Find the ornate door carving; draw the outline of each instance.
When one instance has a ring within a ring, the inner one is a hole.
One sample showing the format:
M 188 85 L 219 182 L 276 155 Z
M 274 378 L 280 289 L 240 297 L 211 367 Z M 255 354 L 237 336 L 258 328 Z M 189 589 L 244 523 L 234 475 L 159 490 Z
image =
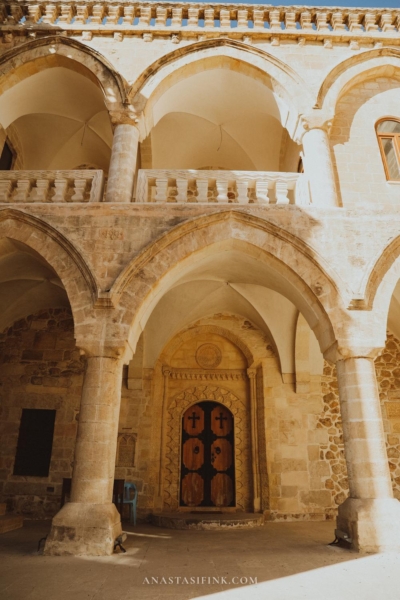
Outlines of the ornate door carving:
M 234 426 L 232 413 L 224 406 L 216 402 L 204 401 L 194 405 L 187 409 L 183 416 L 182 423 L 181 480 L 180 505 L 195 507 L 226 507 L 235 505 L 234 441 Z

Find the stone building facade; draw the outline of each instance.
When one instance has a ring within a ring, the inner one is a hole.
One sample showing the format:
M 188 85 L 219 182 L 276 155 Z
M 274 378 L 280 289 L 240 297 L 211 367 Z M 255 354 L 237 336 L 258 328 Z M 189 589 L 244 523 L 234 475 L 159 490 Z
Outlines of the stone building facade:
M 52 517 L 52 528 L 46 543 L 47 554 L 109 554 L 121 529 L 120 516 L 111 500 L 114 478 L 138 486 L 138 517 L 201 511 L 257 513 L 271 520 L 337 520 L 337 529 L 350 538 L 354 549 L 370 551 L 399 547 L 400 449 L 400 11 L 386 9 L 352 9 L 125 2 L 53 2 L 25 0 L 1 3 L 0 76 L 0 494 L 11 510 L 31 518 Z M 53 418 L 46 456 L 45 433 L 31 424 L 46 415 Z M 71 501 L 60 508 L 63 480 L 72 478 Z M 40 448 L 48 463 L 44 473 L 35 465 Z

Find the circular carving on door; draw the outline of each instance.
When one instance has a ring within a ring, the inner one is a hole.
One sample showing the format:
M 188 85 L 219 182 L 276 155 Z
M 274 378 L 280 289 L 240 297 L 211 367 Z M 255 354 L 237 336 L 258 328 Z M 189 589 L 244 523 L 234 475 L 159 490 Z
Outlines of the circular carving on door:
M 215 344 L 207 343 L 200 346 L 197 350 L 195 358 L 199 366 L 206 369 L 210 369 L 218 367 L 222 359 L 222 355 L 220 349 Z

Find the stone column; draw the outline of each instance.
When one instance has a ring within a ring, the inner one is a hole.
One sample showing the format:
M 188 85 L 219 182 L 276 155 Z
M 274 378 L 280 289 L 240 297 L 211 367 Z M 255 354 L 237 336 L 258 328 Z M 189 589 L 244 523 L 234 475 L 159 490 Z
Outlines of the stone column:
M 350 536 L 354 548 L 361 551 L 374 552 L 391 549 L 400 549 L 400 503 L 393 496 L 378 391 L 373 358 L 367 357 L 350 357 L 337 361 L 337 369 L 345 451 L 349 482 L 350 496 L 339 508 L 337 528 Z
M 111 117 L 115 126 L 109 172 L 105 201 L 108 202 L 132 202 L 134 180 L 137 163 L 139 136 L 139 131 L 134 120 L 125 115 L 118 114 L 118 117 L 112 115 Z
M 326 128 L 323 127 L 319 128 L 308 128 L 303 135 L 302 139 L 304 154 L 304 169 L 309 181 L 310 187 L 312 204 L 316 206 L 333 207 L 338 206 L 338 200 L 328 135 Z
M 122 380 L 122 359 L 107 356 L 89 356 L 82 393 L 72 481 L 71 502 L 65 504 L 53 520 L 51 531 L 46 542 L 45 554 L 98 555 L 107 555 L 112 553 L 114 540 L 121 532 L 120 516 L 112 501 Z

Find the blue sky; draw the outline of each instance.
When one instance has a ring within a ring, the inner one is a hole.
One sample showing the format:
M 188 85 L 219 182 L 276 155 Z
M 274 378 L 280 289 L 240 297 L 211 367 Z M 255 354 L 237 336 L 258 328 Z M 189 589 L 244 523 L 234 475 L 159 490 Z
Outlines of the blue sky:
M 363 8 L 367 7 L 374 8 L 400 8 L 400 0 L 341 0 L 343 1 L 338 0 L 329 2 L 329 1 L 320 0 L 315 2 L 311 1 L 306 2 L 300 6 L 326 6 L 330 7 L 334 6 L 341 7 L 359 7 Z M 276 6 L 292 6 L 299 3 L 290 3 L 271 1 L 268 4 Z M 265 4 L 261 2 L 245 1 L 236 2 L 231 0 L 229 3 L 240 4 Z

